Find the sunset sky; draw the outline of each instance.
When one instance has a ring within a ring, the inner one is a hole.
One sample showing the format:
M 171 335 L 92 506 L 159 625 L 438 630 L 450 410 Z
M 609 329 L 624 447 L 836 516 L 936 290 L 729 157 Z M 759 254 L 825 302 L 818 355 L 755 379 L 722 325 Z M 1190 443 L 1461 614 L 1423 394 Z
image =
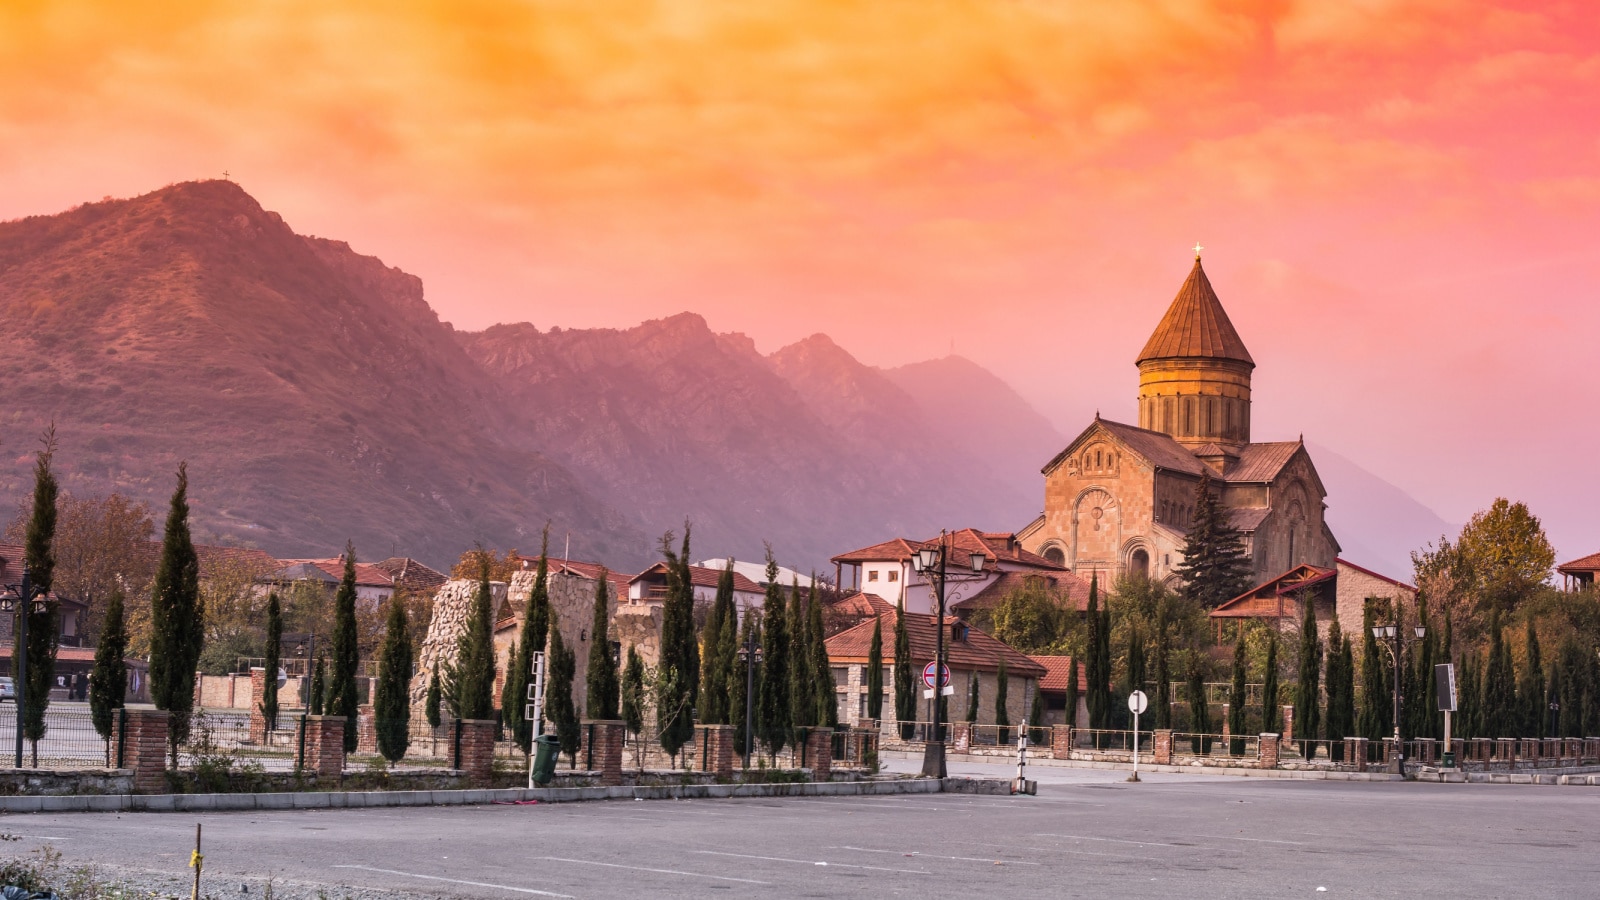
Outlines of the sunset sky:
M 623 326 L 689 309 L 769 350 L 822 330 L 869 364 L 895 365 L 957 351 L 1002 375 L 1069 435 L 1095 413 L 1134 420 L 1135 355 L 1188 271 L 1197 239 L 1213 282 L 1256 360 L 1256 439 L 1309 438 L 1396 484 L 1456 523 L 1501 494 L 1526 501 L 1544 518 L 1562 560 L 1600 549 L 1600 19 L 1591 3 L 1471 3 L 1418 0 L 1128 2 L 750 0 L 746 2 L 235 2 L 93 3 L 0 1 L 0 219 L 47 212 L 225 172 L 301 232 L 338 238 L 424 279 L 431 304 L 460 329 L 524 320 L 546 327 Z

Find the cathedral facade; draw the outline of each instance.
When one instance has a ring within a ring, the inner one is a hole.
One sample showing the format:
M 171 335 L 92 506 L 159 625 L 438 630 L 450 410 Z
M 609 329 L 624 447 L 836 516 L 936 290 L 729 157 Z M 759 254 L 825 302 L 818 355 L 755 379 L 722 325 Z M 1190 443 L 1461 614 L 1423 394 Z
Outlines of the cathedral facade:
M 1098 573 L 1104 581 L 1135 572 L 1159 580 L 1173 581 L 1202 478 L 1207 477 L 1234 525 L 1243 533 L 1257 584 L 1302 563 L 1331 569 L 1340 548 L 1324 520 L 1326 493 L 1303 441 L 1252 443 L 1251 438 L 1251 378 L 1255 363 L 1222 307 L 1197 257 L 1192 271 L 1136 361 L 1139 372 L 1138 425 L 1124 424 L 1099 417 L 1044 467 L 1044 512 L 1016 536 L 1024 547 L 1085 577 Z

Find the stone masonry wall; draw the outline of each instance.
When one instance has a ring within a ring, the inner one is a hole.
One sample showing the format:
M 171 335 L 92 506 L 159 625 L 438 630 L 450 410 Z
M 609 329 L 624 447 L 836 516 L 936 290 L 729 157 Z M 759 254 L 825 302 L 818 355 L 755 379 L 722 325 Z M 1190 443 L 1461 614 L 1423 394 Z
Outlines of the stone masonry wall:
M 457 642 L 466 629 L 466 622 L 477 588 L 476 580 L 452 579 L 440 588 L 435 596 L 429 628 L 418 650 L 416 662 L 416 673 L 411 685 L 410 696 L 415 716 L 420 718 L 425 703 L 428 682 L 437 663 L 442 672 L 455 657 Z M 506 584 L 502 582 L 491 582 L 492 604 L 496 610 L 506 595 Z

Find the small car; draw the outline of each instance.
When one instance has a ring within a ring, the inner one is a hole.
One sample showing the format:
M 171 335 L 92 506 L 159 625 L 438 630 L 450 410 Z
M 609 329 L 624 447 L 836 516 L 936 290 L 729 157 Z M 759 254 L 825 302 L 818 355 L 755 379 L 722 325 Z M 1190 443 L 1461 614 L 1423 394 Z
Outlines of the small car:
M 15 688 L 14 679 L 9 676 L 0 676 L 0 702 L 9 701 L 15 702 Z

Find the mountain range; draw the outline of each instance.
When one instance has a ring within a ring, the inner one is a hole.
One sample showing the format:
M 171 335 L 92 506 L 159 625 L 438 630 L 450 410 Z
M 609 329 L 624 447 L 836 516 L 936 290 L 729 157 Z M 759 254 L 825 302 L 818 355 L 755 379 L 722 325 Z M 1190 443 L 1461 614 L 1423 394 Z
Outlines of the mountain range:
M 177 184 L 136 198 L 84 204 L 67 212 L 0 223 L 0 321 L 11 351 L 0 358 L 0 444 L 13 463 L 0 473 L 0 502 L 26 502 L 35 437 L 53 420 L 60 445 L 54 464 L 65 488 L 79 494 L 123 493 L 150 503 L 159 522 L 179 461 L 188 461 L 195 532 L 204 540 L 254 545 L 280 556 L 329 555 L 351 539 L 363 559 L 405 554 L 443 566 L 473 544 L 532 551 L 548 522 L 555 552 L 636 569 L 655 559 L 660 535 L 692 524 L 694 555 L 760 560 L 767 542 L 786 566 L 824 566 L 829 555 L 899 535 L 928 535 L 944 527 L 1014 530 L 1038 515 L 1042 487 L 1039 469 L 1067 440 L 1005 382 L 968 359 L 952 356 L 886 370 L 863 364 L 827 335 L 816 334 L 766 355 L 741 334 L 719 334 L 690 312 L 624 329 L 562 329 L 503 323 L 479 332 L 456 331 L 428 306 L 420 280 L 338 241 L 300 235 L 229 180 Z M 1406 514 L 1420 535 L 1438 520 L 1393 486 L 1341 461 L 1325 471 L 1341 542 L 1359 547 L 1337 523 Z

